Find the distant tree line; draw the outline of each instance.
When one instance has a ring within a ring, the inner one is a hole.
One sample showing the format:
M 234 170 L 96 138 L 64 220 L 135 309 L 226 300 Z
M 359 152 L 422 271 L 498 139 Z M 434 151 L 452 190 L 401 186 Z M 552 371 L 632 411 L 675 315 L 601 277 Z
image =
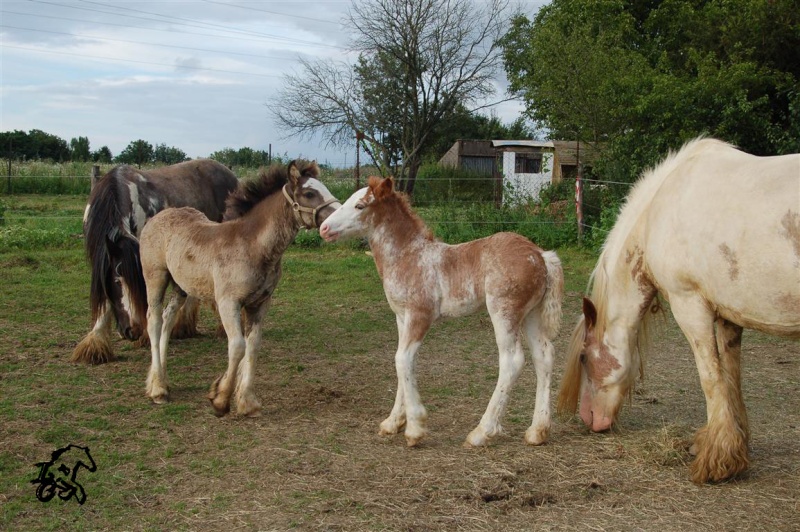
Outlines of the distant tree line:
M 163 144 L 154 145 L 144 140 L 132 141 L 122 152 L 115 157 L 106 145 L 92 152 L 88 137 L 73 137 L 69 143 L 59 137 L 37 129 L 33 129 L 27 132 L 19 130 L 0 132 L 0 156 L 10 159 L 21 160 L 47 160 L 55 162 L 94 162 L 106 164 L 116 163 L 140 165 L 157 163 L 166 164 L 175 164 L 189 159 L 183 150 Z

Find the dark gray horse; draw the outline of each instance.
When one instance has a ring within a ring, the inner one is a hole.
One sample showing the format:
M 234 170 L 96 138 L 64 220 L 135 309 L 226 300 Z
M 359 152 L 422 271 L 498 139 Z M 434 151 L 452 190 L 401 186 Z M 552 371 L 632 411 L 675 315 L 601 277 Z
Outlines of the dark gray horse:
M 138 340 L 146 329 L 146 298 L 128 296 L 143 293 L 144 285 L 140 262 L 138 238 L 147 220 L 167 207 L 193 207 L 205 214 L 210 220 L 221 221 L 225 210 L 225 199 L 239 185 L 235 174 L 223 165 L 212 160 L 200 159 L 146 171 L 125 165 L 115 167 L 100 179 L 91 191 L 84 217 L 84 230 L 86 249 L 91 268 L 90 302 L 94 328 L 76 347 L 72 357 L 72 361 L 99 364 L 112 360 L 114 356 L 110 341 L 111 319 L 116 319 L 119 334 L 130 340 Z M 192 305 L 179 325 L 183 337 L 196 331 L 194 321 L 198 306 Z

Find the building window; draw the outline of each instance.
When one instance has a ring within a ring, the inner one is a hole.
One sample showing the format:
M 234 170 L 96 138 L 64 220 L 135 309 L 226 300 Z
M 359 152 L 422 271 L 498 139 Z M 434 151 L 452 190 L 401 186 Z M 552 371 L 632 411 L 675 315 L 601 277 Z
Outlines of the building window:
M 541 166 L 542 162 L 541 158 L 517 153 L 515 156 L 515 173 L 520 174 L 536 174 L 541 173 Z

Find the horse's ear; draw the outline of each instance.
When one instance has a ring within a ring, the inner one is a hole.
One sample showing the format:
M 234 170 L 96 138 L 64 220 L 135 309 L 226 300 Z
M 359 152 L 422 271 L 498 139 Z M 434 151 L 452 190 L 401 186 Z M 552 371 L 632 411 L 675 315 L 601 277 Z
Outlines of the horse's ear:
M 392 176 L 384 179 L 374 188 L 373 193 L 376 199 L 381 199 L 389 196 L 393 193 L 394 189 L 394 182 Z
M 296 186 L 301 176 L 299 171 L 297 167 L 297 161 L 293 159 L 288 165 L 288 173 L 289 179 L 293 187 Z
M 593 328 L 597 322 L 597 312 L 596 308 L 593 303 L 589 298 L 583 297 L 583 313 L 585 318 L 586 328 Z

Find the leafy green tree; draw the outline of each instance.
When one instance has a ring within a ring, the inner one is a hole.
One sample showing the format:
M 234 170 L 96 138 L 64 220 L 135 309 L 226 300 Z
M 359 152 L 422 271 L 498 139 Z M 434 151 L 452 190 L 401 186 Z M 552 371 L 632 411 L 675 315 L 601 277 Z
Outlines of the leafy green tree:
M 632 0 L 556 0 L 541 9 L 533 21 L 519 16 L 502 42 L 505 63 L 512 90 L 524 98 L 528 114 L 539 126 L 549 128 L 553 137 L 606 142 L 606 155 L 598 166 L 610 180 L 631 180 L 645 167 L 689 139 L 702 134 L 717 136 L 755 154 L 774 154 L 800 151 L 800 11 L 793 0 L 680 0 L 639 2 Z
M 149 143 L 141 139 L 132 142 L 117 156 L 116 161 L 120 163 L 129 164 L 136 164 L 140 169 L 142 164 L 148 163 L 153 161 L 154 151 L 153 146 Z
M 92 161 L 99 163 L 111 163 L 113 160 L 112 152 L 110 150 L 107 146 L 103 146 L 96 151 L 92 153 Z
M 78 137 L 76 138 L 72 138 L 70 142 L 71 161 L 85 162 L 91 160 L 90 143 L 88 137 Z
M 170 165 L 183 162 L 189 159 L 186 155 L 186 153 L 178 148 L 174 147 L 169 147 L 163 143 L 155 146 L 153 154 L 153 161 L 157 163 L 162 163 Z
M 28 132 L 24 150 L 22 154 L 26 159 L 45 159 L 60 162 L 69 160 L 70 151 L 67 143 L 64 139 L 37 129 L 33 129 Z

